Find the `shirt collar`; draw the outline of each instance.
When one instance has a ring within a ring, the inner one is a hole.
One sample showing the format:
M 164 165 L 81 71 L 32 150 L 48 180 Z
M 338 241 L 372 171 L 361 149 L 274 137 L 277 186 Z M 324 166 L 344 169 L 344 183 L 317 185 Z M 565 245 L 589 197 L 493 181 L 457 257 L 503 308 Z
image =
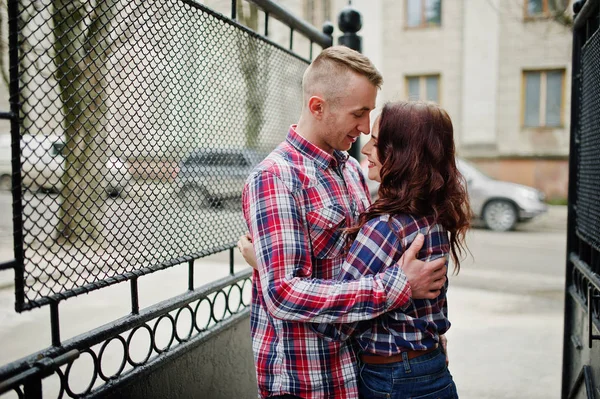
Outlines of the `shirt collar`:
M 292 125 L 290 128 L 286 139 L 290 144 L 304 155 L 316 162 L 321 168 L 325 169 L 329 167 L 330 165 L 334 167 L 338 165 L 344 166 L 349 157 L 348 153 L 344 151 L 334 150 L 333 155 L 330 154 L 316 146 L 300 135 L 295 130 L 297 125 Z

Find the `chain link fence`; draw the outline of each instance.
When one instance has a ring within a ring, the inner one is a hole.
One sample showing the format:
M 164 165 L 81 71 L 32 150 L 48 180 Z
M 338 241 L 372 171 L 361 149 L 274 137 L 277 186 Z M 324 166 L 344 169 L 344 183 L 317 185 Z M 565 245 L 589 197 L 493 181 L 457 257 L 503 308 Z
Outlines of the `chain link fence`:
M 594 378 L 600 370 L 597 342 L 600 338 L 600 259 L 600 205 L 598 201 L 600 191 L 600 0 L 574 2 L 575 18 L 574 22 L 572 99 L 569 180 L 569 212 L 567 228 L 567 254 L 565 292 L 565 311 L 561 398 L 594 397 L 599 391 Z
M 600 146 L 600 73 L 599 65 L 600 59 L 600 37 L 598 33 L 590 39 L 582 51 L 582 70 L 581 101 L 579 137 L 579 158 L 577 188 L 577 229 L 580 235 L 586 239 L 596 250 L 600 252 L 600 227 L 597 223 L 600 219 L 600 168 L 600 157 L 598 153 Z
M 251 169 L 282 140 L 301 109 L 301 79 L 308 61 L 193 1 L 171 0 L 118 1 L 43 0 L 18 3 L 18 76 L 20 115 L 21 170 L 14 187 L 22 208 L 22 219 L 15 222 L 16 229 L 22 229 L 22 243 L 14 243 L 22 255 L 22 267 L 17 272 L 17 309 L 29 309 L 230 248 L 246 229 L 242 218 L 240 201 L 243 184 Z

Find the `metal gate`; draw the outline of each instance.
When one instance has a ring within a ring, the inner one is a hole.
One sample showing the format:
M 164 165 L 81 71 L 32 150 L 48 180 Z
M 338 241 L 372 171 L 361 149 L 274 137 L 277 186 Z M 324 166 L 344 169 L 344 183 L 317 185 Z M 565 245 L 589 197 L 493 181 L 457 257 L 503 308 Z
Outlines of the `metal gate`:
M 0 113 L 11 125 L 12 174 L 10 180 L 13 210 L 15 260 L 0 265 L 2 272 L 14 271 L 16 311 L 21 312 L 46 305 L 50 312 L 51 347 L 0 368 L 0 395 L 10 393 L 21 398 L 42 398 L 42 380 L 51 376 L 59 382 L 58 397 L 101 397 L 117 393 L 121 387 L 167 364 L 249 316 L 250 269 L 234 273 L 233 249 L 238 238 L 246 230 L 241 214 L 241 189 L 252 167 L 284 138 L 288 127 L 301 112 L 301 78 L 313 54 L 313 46 L 331 46 L 333 26 L 327 25 L 323 33 L 293 15 L 271 0 L 215 1 L 229 7 L 231 19 L 194 0 L 87 1 L 59 0 L 8 0 L 11 110 Z M 126 281 L 130 284 L 131 315 L 67 341 L 61 340 L 60 305 L 66 299 Z M 182 263 L 187 266 L 186 293 L 142 310 L 139 305 L 138 278 Z M 195 286 L 195 259 L 229 250 L 229 275 L 202 287 Z M 72 377 L 82 357 L 92 366 L 86 389 L 74 390 Z M 110 346 L 122 353 L 116 368 L 107 369 L 103 361 Z M 140 357 L 132 352 L 138 337 L 146 343 Z M 274 32 L 289 38 L 283 46 L 269 39 Z M 169 331 L 159 344 L 157 330 Z
M 600 29 L 600 0 L 588 0 L 575 2 L 574 7 L 576 14 L 574 25 L 571 127 L 570 156 L 566 283 L 562 398 L 600 398 Z

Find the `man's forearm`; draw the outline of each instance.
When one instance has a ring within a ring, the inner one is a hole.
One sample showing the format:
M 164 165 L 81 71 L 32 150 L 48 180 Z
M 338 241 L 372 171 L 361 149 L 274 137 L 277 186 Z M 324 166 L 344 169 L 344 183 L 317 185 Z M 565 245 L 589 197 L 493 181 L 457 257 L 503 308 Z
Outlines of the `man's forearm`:
M 287 278 L 277 281 L 261 278 L 261 285 L 263 289 L 263 295 L 267 309 L 272 316 L 279 319 L 290 321 L 324 323 L 348 323 L 373 319 L 390 310 L 408 305 L 410 298 L 410 288 L 400 269 L 390 270 L 384 273 L 362 277 L 358 280 L 346 281 L 340 281 L 304 278 L 297 277 Z

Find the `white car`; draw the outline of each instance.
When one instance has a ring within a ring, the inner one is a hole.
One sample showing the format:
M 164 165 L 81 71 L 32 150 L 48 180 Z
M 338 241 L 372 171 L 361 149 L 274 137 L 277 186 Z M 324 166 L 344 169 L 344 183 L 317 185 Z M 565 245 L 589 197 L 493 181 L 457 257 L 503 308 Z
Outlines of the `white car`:
M 466 180 L 470 204 L 474 218 L 482 220 L 489 229 L 496 231 L 508 231 L 513 229 L 518 222 L 528 221 L 539 215 L 547 212 L 547 206 L 544 201 L 545 197 L 542 192 L 534 188 L 519 184 L 495 180 L 477 169 L 474 165 L 457 157 L 457 167 Z M 372 198 L 376 197 L 380 183 L 366 179 Z M 366 178 L 368 171 L 368 165 L 365 159 L 361 165 Z
M 32 189 L 40 189 L 48 191 L 59 191 L 62 187 L 62 177 L 65 171 L 65 159 L 63 155 L 64 141 L 60 136 L 52 135 L 24 135 L 21 140 L 22 180 L 22 186 Z M 96 172 L 103 174 L 102 187 L 110 196 L 119 196 L 129 184 L 131 176 L 125 163 L 115 156 L 110 156 L 103 167 Z M 6 147 L 2 142 L 2 160 L 0 174 L 0 183 L 3 189 L 11 189 L 10 146 Z M 9 158 L 7 163 L 4 158 Z

